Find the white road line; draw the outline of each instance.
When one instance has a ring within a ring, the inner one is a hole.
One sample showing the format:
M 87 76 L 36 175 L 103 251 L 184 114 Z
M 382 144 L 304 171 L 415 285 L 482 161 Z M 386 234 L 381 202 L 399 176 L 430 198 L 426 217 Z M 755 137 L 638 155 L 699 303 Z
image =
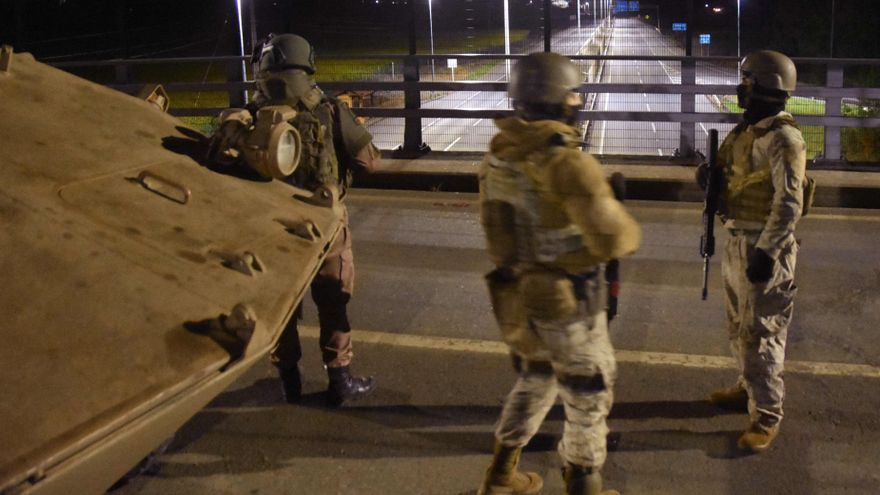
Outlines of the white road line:
M 650 106 L 647 102 L 646 105 L 647 109 L 649 112 L 652 111 Z
M 477 121 L 472 124 L 472 127 L 476 126 L 484 119 L 478 119 Z
M 358 343 L 381 344 L 400 347 L 445 351 L 468 352 L 488 354 L 509 355 L 509 347 L 501 341 L 494 341 L 428 336 L 361 330 L 354 330 Z M 703 369 L 735 369 L 736 363 L 732 357 L 660 352 L 621 350 L 615 350 L 617 362 L 626 363 L 657 365 L 667 365 Z M 787 361 L 785 365 L 787 373 L 794 373 L 823 376 L 836 376 L 870 378 L 880 378 L 880 367 L 863 364 L 837 363 L 802 361 Z M 319 331 L 318 327 L 301 325 L 300 330 L 301 335 L 312 338 L 319 338 Z
M 447 146 L 443 151 L 447 151 L 451 148 L 463 138 L 459 137 L 458 137 Z
M 701 123 L 699 124 L 702 129 L 706 135 L 708 135 L 708 131 L 703 123 Z
M 662 149 L 658 148 L 658 152 L 659 156 L 663 156 L 663 154 Z
M 653 130 L 653 132 L 655 132 L 656 134 L 657 130 L 655 125 L 652 121 L 651 126 Z

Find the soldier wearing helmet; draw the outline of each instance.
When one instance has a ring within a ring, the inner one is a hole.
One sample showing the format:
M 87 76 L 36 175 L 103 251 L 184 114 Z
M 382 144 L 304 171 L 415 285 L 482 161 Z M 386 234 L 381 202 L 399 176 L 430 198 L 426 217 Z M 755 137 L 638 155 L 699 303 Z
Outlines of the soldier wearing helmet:
M 742 62 L 742 82 L 737 88 L 738 102 L 745 110 L 742 121 L 726 137 L 719 149 L 718 162 L 723 168 L 724 183 L 720 211 L 729 234 L 722 261 L 722 270 L 730 347 L 739 364 L 740 375 L 735 386 L 712 392 L 710 400 L 719 406 L 748 411 L 751 422 L 737 443 L 741 449 L 757 452 L 767 449 L 778 434 L 783 414 L 783 368 L 787 331 L 791 319 L 795 292 L 794 276 L 798 244 L 794 235 L 796 225 L 804 210 L 806 148 L 804 140 L 792 115 L 783 110 L 796 85 L 796 65 L 786 56 L 776 51 L 762 50 L 747 55 Z
M 315 71 L 314 50 L 307 40 L 294 34 L 282 34 L 269 37 L 253 54 L 252 61 L 257 87 L 255 106 L 287 105 L 298 111 L 291 123 L 302 137 L 303 157 L 300 164 L 287 180 L 296 186 L 311 190 L 326 186 L 337 187 L 343 199 L 354 169 L 373 171 L 379 162 L 379 152 L 373 144 L 371 135 L 356 119 L 349 107 L 324 94 L 311 78 Z M 317 306 L 320 329 L 319 343 L 329 379 L 327 394 L 328 402 L 335 406 L 370 393 L 375 387 L 374 377 L 358 377 L 351 374 L 352 347 L 351 330 L 346 308 L 353 291 L 354 269 L 351 234 L 346 210 L 342 230 L 311 285 L 312 298 Z M 272 359 L 279 371 L 286 400 L 293 403 L 301 397 L 301 378 L 298 363 L 302 354 L 297 325 L 301 307 L 290 320 L 272 353 Z
M 493 307 L 504 341 L 509 345 L 519 377 L 505 403 L 495 433 L 495 454 L 478 493 L 537 494 L 544 483 L 539 474 L 517 470 L 521 450 L 536 432 L 559 394 L 566 405 L 565 433 L 557 449 L 565 464 L 564 473 L 567 493 L 596 495 L 618 493 L 602 490 L 600 471 L 606 458 L 606 418 L 611 406 L 616 368 L 601 291 L 599 271 L 602 262 L 634 252 L 640 244 L 641 232 L 638 224 L 615 197 L 597 160 L 579 150 L 579 135 L 574 126 L 582 99 L 577 91 L 584 78 L 573 62 L 556 53 L 535 53 L 519 61 L 512 74 L 508 92 L 514 102 L 515 116 L 495 120 L 498 128 L 479 172 L 481 221 L 486 234 L 489 255 L 496 268 L 487 275 Z

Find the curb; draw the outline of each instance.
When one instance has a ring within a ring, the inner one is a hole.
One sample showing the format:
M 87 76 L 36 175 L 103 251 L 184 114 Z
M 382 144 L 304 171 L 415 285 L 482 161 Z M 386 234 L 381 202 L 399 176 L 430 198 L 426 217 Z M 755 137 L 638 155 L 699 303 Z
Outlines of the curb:
M 383 159 L 381 169 L 371 174 L 358 175 L 354 183 L 356 188 L 473 193 L 478 192 L 477 172 L 482 155 L 473 153 L 458 153 L 447 155 L 433 153 L 414 159 Z M 636 159 L 620 164 L 620 160 L 598 157 L 608 173 L 622 172 L 627 180 L 627 199 L 640 200 L 686 202 L 703 202 L 703 193 L 694 182 L 694 165 Z M 813 205 L 819 207 L 880 209 L 880 174 L 872 172 L 825 170 L 810 170 L 809 174 L 818 182 Z

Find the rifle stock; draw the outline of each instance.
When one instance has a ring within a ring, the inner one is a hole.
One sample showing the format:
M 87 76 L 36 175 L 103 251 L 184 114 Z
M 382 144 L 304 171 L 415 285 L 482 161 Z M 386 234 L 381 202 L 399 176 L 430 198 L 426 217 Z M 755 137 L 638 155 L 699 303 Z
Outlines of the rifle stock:
M 709 267 L 710 259 L 714 254 L 715 250 L 714 221 L 718 209 L 721 187 L 721 171 L 718 162 L 718 130 L 710 129 L 708 134 L 707 151 L 707 179 L 703 215 L 703 231 L 700 244 L 700 253 L 703 259 L 703 271 L 702 300 L 706 300 L 708 296 Z

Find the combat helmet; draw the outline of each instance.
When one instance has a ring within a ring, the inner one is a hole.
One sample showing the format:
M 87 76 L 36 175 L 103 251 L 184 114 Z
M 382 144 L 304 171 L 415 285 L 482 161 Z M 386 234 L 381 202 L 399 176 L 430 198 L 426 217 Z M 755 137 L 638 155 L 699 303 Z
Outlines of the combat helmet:
M 792 60 L 782 53 L 771 50 L 759 50 L 749 54 L 742 60 L 741 69 L 743 76 L 753 78 L 755 83 L 762 88 L 786 92 L 789 97 L 795 89 L 797 77 L 796 67 Z
M 531 53 L 516 64 L 511 75 L 508 94 L 515 102 L 530 104 L 565 104 L 570 94 L 578 88 L 584 80 L 583 74 L 579 70 L 567 57 L 552 52 Z
M 267 72 L 276 72 L 288 69 L 301 69 L 312 76 L 316 71 L 314 60 L 314 51 L 312 45 L 303 37 L 293 34 L 284 34 L 276 35 L 270 34 L 264 42 L 254 50 L 251 61 L 253 65 L 254 73 L 258 75 Z

